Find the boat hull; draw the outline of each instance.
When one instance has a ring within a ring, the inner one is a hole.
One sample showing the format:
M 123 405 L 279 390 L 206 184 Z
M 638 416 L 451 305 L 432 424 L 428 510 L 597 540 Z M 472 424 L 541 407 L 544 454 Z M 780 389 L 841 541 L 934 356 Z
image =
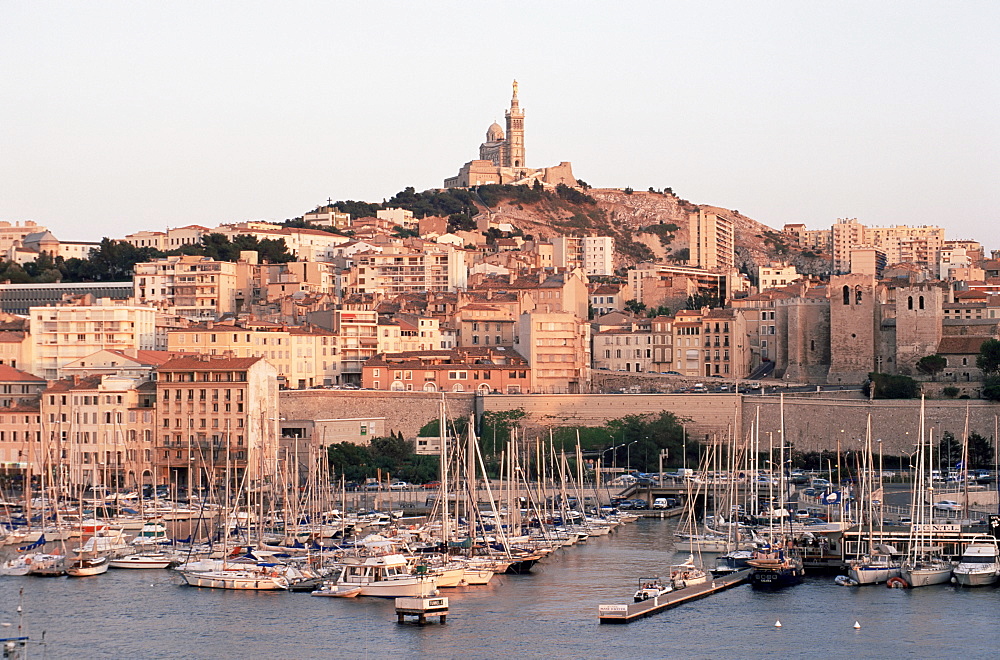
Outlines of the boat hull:
M 109 567 L 109 560 L 105 557 L 94 559 L 79 559 L 66 566 L 66 574 L 72 577 L 84 577 L 100 575 L 107 572 Z
M 907 583 L 912 588 L 948 583 L 952 575 L 952 569 L 949 565 L 948 567 L 922 568 L 911 568 L 903 567 L 900 575 Z
M 860 565 L 856 566 L 851 566 L 848 571 L 848 576 L 859 585 L 874 584 L 879 584 L 887 582 L 891 578 L 900 576 L 901 566 L 873 566 Z
M 108 563 L 112 568 L 131 569 L 161 569 L 168 568 L 172 561 L 166 557 L 150 557 L 138 555 L 132 555 L 112 560 Z
M 953 575 L 959 585 L 969 587 L 994 585 L 1000 578 L 1000 574 L 997 570 L 971 571 L 961 571 L 957 569 L 953 572 Z
M 781 568 L 755 568 L 751 571 L 750 578 L 750 583 L 753 588 L 766 590 L 771 589 L 780 589 L 800 584 L 804 578 L 804 570 L 800 567 L 783 567 Z
M 274 576 L 245 572 L 212 571 L 201 573 L 192 573 L 182 572 L 181 574 L 186 583 L 191 586 L 210 588 L 236 590 L 283 590 L 287 589 L 288 584 L 286 579 L 280 576 Z

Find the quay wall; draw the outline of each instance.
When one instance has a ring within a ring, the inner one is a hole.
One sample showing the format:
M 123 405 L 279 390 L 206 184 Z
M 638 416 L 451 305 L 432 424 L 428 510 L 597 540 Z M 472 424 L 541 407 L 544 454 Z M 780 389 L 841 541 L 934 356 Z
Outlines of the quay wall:
M 441 394 L 426 392 L 392 392 L 384 391 L 315 389 L 311 390 L 284 390 L 280 392 L 280 414 L 286 420 L 348 419 L 353 418 L 385 417 L 385 432 L 401 432 L 406 439 L 415 437 L 420 428 L 430 421 L 438 418 Z M 471 393 L 447 393 L 445 397 L 447 414 L 452 418 L 470 416 L 473 412 L 475 395 Z
M 527 414 L 521 425 L 530 431 L 559 426 L 595 426 L 632 414 L 657 414 L 666 409 L 685 421 L 689 438 L 701 440 L 714 434 L 725 438 L 732 428 L 741 438 L 750 432 L 759 410 L 761 445 L 766 446 L 769 431 L 776 447 L 781 427 L 781 406 L 779 396 L 731 394 L 567 394 L 497 395 L 477 396 L 471 393 L 448 393 L 445 398 L 449 417 L 521 409 Z M 919 434 L 920 400 L 885 400 L 870 402 L 855 391 L 800 394 L 785 396 L 784 417 L 786 435 L 797 452 L 859 448 L 864 435 L 868 410 L 872 411 L 872 438 L 881 439 L 884 455 L 912 454 Z M 409 439 L 415 436 L 420 427 L 438 416 L 439 393 L 332 390 L 285 390 L 280 393 L 281 416 L 287 420 L 385 417 L 385 431 L 400 432 Z M 1000 405 L 980 400 L 927 400 L 925 406 L 926 428 L 936 442 L 946 430 L 961 438 L 968 408 L 969 430 L 992 439 Z

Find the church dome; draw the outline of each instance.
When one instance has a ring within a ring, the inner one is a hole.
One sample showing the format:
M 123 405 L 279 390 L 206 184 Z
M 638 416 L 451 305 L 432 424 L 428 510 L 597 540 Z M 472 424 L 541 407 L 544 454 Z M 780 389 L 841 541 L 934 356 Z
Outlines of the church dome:
M 504 133 L 502 127 L 498 124 L 495 121 L 487 130 L 486 138 L 487 142 L 499 142 L 504 140 Z

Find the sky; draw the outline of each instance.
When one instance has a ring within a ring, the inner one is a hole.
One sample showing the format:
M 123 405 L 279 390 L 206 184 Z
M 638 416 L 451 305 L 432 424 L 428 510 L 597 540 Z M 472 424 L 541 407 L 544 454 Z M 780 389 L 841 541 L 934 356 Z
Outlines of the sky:
M 34 220 L 65 240 L 97 240 L 147 229 L 297 217 L 331 198 L 382 201 L 405 187 L 432 189 L 474 157 L 492 121 L 503 123 L 515 77 L 525 118 L 526 162 L 534 168 L 572 161 L 575 175 L 596 187 L 671 188 L 684 199 L 739 211 L 776 229 L 792 221 L 823 229 L 841 218 L 857 218 L 866 225 L 940 225 L 949 239 L 978 239 L 988 249 L 1000 247 L 992 232 L 1000 216 L 1000 43 L 1000 3 L 994 1 L 768 2 L 519 2 L 295 2 L 141 2 L 0 0 L 0 221 Z

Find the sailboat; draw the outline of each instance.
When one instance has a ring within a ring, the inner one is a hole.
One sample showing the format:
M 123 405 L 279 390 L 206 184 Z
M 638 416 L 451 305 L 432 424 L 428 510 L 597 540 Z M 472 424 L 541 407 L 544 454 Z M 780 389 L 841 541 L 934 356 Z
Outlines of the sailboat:
M 803 581 L 804 573 L 802 558 L 792 546 L 792 539 L 783 537 L 788 516 L 785 502 L 787 487 L 785 476 L 784 398 L 782 393 L 780 400 L 781 421 L 780 426 L 781 441 L 779 455 L 779 505 L 777 510 L 779 514 L 779 526 L 776 532 L 772 527 L 770 536 L 773 544 L 777 539 L 777 545 L 766 544 L 754 551 L 754 556 L 746 562 L 752 569 L 750 576 L 751 585 L 756 588 L 773 589 L 796 585 Z M 774 513 L 773 510 L 769 519 L 773 527 Z
M 916 482 L 914 487 L 911 507 L 913 523 L 911 524 L 909 553 L 907 558 L 902 564 L 899 578 L 889 581 L 890 586 L 918 587 L 946 583 L 951 579 L 953 567 L 952 563 L 940 556 L 939 549 L 928 545 L 932 541 L 933 515 L 933 508 L 930 508 L 929 521 L 926 516 L 928 509 L 925 505 L 927 472 L 925 456 L 927 448 L 925 444 L 925 405 L 923 395 L 921 401 L 916 472 Z
M 881 484 L 876 492 L 872 488 L 874 474 L 871 438 L 871 411 L 867 418 L 865 450 L 861 457 L 865 462 L 861 475 L 862 480 L 861 489 L 863 505 L 862 511 L 861 530 L 867 523 L 868 529 L 868 552 L 848 561 L 848 576 L 853 583 L 859 585 L 883 583 L 900 575 L 901 565 L 900 561 L 894 558 L 895 547 L 874 543 L 874 531 L 875 517 L 873 509 L 873 500 L 882 498 Z M 880 524 L 882 516 L 878 516 Z

